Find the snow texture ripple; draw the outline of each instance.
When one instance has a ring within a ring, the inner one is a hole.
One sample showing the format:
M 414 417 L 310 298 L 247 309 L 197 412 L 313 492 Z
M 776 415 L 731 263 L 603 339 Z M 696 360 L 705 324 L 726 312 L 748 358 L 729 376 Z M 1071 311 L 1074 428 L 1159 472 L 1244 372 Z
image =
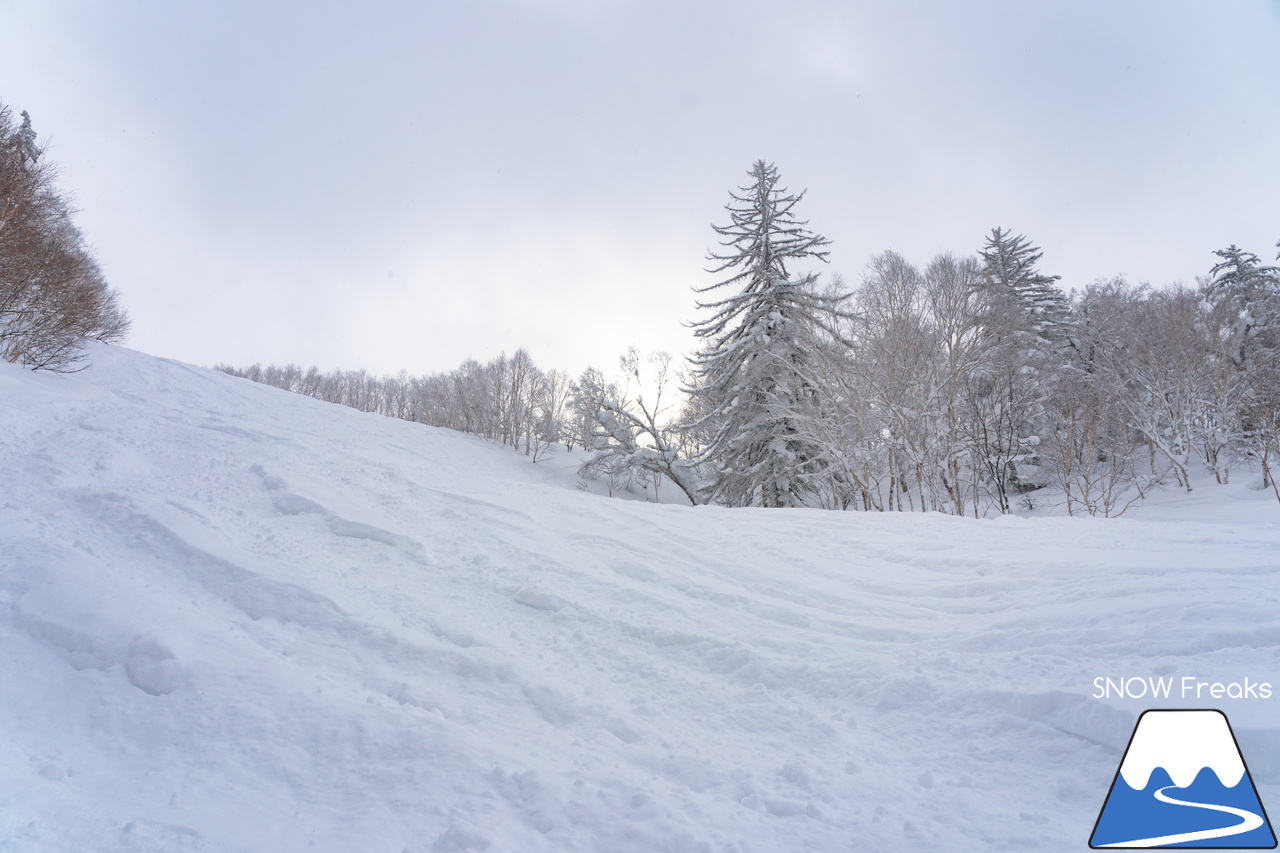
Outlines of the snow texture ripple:
M 1095 676 L 1167 674 L 1280 680 L 1280 533 L 1275 504 L 1243 488 L 1156 506 L 1134 519 L 1004 518 L 985 521 L 930 515 L 738 510 L 611 500 L 576 489 L 568 455 L 540 463 L 466 436 L 343 409 L 184 364 L 94 345 L 91 371 L 63 377 L 0 367 L 0 851 L 389 851 L 396 853 L 883 851 L 1068 851 L 1082 849 L 1142 704 L 1089 697 Z M 1233 705 L 1231 717 L 1263 800 L 1277 800 L 1280 744 L 1272 703 Z

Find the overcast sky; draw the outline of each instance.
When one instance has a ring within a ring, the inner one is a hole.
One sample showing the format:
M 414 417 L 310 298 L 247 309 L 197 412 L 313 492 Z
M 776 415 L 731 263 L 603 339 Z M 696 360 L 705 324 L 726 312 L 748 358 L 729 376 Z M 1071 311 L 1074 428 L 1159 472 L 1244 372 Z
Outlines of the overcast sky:
M 130 347 L 198 364 L 271 362 L 421 373 L 525 346 L 543 367 L 612 369 L 624 348 L 690 350 L 694 299 L 728 194 L 758 157 L 777 163 L 786 186 L 809 191 L 797 212 L 833 242 L 829 270 L 856 285 L 870 256 L 891 248 L 922 265 L 938 252 L 973 253 L 996 224 L 1025 234 L 1044 249 L 1042 268 L 1069 289 L 1124 273 L 1131 281 L 1190 283 L 1213 264 L 1212 250 L 1234 242 L 1270 260 L 1280 235 L 1280 0 L 1100 2 L 646 2 L 627 0 L 469 0 L 465 2 L 131 2 L 8 0 L 0 11 L 0 102 L 28 111 L 81 210 L 79 221 L 134 321 Z

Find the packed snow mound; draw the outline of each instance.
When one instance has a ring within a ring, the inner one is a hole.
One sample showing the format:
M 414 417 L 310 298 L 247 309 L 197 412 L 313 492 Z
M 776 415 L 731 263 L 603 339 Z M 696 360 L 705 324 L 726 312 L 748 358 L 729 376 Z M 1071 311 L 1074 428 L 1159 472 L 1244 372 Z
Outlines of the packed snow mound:
M 652 851 L 1082 850 L 1142 703 L 1092 698 L 1095 677 L 1164 674 L 1280 681 L 1280 523 L 1243 514 L 1221 522 L 1005 517 L 984 522 L 943 516 L 701 508 L 612 500 L 577 490 L 520 455 L 473 438 L 345 409 L 194 367 L 107 346 L 92 347 L 93 369 L 66 377 L 0 367 L 0 851 L 609 851 Z M 1278 794 L 1280 743 L 1271 702 L 1240 701 L 1227 708 L 1264 802 Z

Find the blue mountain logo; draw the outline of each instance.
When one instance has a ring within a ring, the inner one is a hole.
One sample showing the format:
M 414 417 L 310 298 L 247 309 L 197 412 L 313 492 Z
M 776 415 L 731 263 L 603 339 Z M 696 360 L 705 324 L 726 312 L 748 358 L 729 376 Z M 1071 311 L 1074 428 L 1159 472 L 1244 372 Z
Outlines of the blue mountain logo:
M 1278 843 L 1226 717 L 1218 710 L 1147 710 L 1140 717 L 1100 813 L 1090 840 L 1090 848 L 1124 848 L 1275 849 Z

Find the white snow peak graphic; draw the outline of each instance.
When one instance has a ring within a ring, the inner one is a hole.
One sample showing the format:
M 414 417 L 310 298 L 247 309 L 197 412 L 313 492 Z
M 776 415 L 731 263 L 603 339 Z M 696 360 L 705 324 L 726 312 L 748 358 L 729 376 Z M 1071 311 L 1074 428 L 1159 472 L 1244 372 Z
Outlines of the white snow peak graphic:
M 1148 710 L 1140 717 L 1091 836 L 1090 847 L 1144 849 L 1171 847 L 1222 849 L 1274 849 L 1278 844 L 1225 715 L 1218 710 Z

